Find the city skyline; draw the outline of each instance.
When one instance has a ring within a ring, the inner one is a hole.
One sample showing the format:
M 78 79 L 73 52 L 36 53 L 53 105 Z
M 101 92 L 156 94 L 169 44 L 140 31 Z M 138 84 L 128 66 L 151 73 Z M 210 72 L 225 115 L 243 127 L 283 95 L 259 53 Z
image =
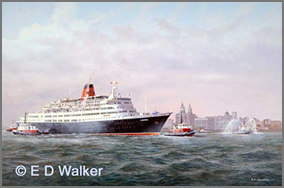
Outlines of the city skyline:
M 71 96 L 79 98 L 84 85 L 88 82 L 90 75 L 94 72 L 93 80 L 96 94 L 101 95 L 110 95 L 111 87 L 108 80 L 114 71 L 115 77 L 119 83 L 119 92 L 123 95 L 131 95 L 134 104 L 138 111 L 144 111 L 145 101 L 147 95 L 147 105 L 150 112 L 156 110 L 162 112 L 171 111 L 178 113 L 181 101 L 185 104 L 191 103 L 195 113 L 202 117 L 222 114 L 226 111 L 237 111 L 239 116 L 243 117 L 247 116 L 262 119 L 275 119 L 282 120 L 282 3 L 14 3 L 2 2 L 2 8 L 3 14 L 2 25 L 2 125 L 8 126 L 11 122 L 26 112 L 36 111 L 52 101 Z
M 191 104 L 189 104 L 187 109 L 185 106 L 182 101 L 180 108 L 179 112 L 178 112 L 174 114 L 175 118 L 173 119 L 169 119 L 167 123 L 164 128 L 166 129 L 182 123 L 193 126 L 194 129 L 198 129 L 203 128 L 210 130 L 219 131 L 225 131 L 230 123 L 231 121 L 231 125 L 235 123 L 235 124 L 240 125 L 245 125 L 248 123 L 252 128 L 257 130 L 258 129 L 272 130 L 282 131 L 282 120 L 263 119 L 263 120 L 259 119 L 256 117 L 250 117 L 246 116 L 242 117 L 238 116 L 238 112 L 234 111 L 231 112 L 231 113 L 227 111 L 222 114 L 217 114 L 213 116 L 205 116 L 201 117 L 197 114 L 194 113 L 194 109 L 192 108 Z

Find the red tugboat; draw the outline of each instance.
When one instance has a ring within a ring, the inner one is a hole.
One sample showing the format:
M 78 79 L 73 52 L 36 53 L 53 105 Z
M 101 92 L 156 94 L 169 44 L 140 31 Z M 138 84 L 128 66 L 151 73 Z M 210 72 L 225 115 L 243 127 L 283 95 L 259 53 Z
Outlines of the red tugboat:
M 10 132 L 14 131 L 12 130 L 17 130 L 17 124 L 14 124 L 12 120 L 12 123 L 10 127 L 5 131 Z
M 27 124 L 20 124 L 17 130 L 13 130 L 13 132 L 12 130 L 13 134 L 28 135 L 39 135 L 40 133 L 38 129 L 37 129 L 35 125 Z
M 12 131 L 14 133 L 12 134 L 28 135 L 39 135 L 40 133 L 36 126 L 31 124 L 26 123 L 26 119 L 27 113 L 25 113 L 25 118 L 24 123 L 20 123 L 17 129 Z
M 188 126 L 187 124 L 182 122 L 182 118 L 181 120 L 181 123 L 176 126 L 175 126 L 173 130 L 169 132 L 164 134 L 166 136 L 193 136 L 195 133 L 195 131 L 192 126 Z

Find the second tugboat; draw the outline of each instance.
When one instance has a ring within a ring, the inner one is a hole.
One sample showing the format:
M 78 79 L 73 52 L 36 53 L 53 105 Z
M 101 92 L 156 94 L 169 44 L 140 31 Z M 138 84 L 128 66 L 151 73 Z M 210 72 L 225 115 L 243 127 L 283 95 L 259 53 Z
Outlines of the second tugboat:
M 18 127 L 16 123 L 15 125 L 12 120 L 12 123 L 10 127 L 5 131 L 10 132 L 11 132 L 15 130 L 17 130 Z
M 13 134 L 28 135 L 39 135 L 40 133 L 38 129 L 37 129 L 35 125 L 27 124 L 22 124 L 24 123 L 20 124 L 17 130 L 13 130 L 13 132 L 12 130 Z
M 12 131 L 13 134 L 26 135 L 39 135 L 40 133 L 36 126 L 31 124 L 26 123 L 26 118 L 27 114 L 25 112 L 25 118 L 24 123 L 20 123 L 17 129 Z
M 205 130 L 203 128 L 199 130 L 199 133 L 211 133 L 211 131 Z
M 195 131 L 192 126 L 187 125 L 187 124 L 182 122 L 182 118 L 181 120 L 181 123 L 176 126 L 175 126 L 173 130 L 169 132 L 164 134 L 164 136 L 193 136 L 195 133 Z

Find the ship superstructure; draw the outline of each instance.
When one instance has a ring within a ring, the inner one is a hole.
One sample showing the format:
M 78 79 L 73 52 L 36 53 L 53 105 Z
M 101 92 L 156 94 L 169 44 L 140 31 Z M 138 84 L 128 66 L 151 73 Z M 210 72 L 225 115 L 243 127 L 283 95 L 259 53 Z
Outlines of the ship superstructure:
M 21 117 L 17 124 L 23 123 L 26 119 L 26 122 L 36 126 L 41 131 L 52 133 L 59 133 L 63 134 L 80 133 L 109 134 L 127 134 L 158 135 L 160 131 L 167 119 L 172 113 L 157 113 L 153 114 L 147 113 L 138 113 L 132 103 L 131 98 L 127 97 L 122 97 L 116 93 L 117 85 L 118 85 L 117 81 L 112 81 L 112 91 L 109 96 L 97 95 L 95 93 L 94 85 L 90 83 L 85 85 L 81 98 L 70 99 L 66 98 L 54 101 L 47 105 L 41 110 L 35 113 L 28 113 L 26 117 Z

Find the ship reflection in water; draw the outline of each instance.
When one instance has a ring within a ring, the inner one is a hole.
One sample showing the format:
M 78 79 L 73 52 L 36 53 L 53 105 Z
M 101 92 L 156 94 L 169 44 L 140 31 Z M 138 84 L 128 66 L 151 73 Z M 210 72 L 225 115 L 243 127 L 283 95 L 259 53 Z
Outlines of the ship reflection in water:
M 3 185 L 117 185 L 236 185 L 282 185 L 282 133 L 268 133 L 247 135 L 221 134 L 211 133 L 201 137 L 178 137 L 156 136 L 97 136 L 85 134 L 57 135 L 52 134 L 46 135 L 30 136 L 14 135 L 9 132 L 2 132 L 2 163 Z M 49 165 L 55 166 L 62 165 L 72 165 L 72 167 L 78 167 L 82 165 L 89 167 L 99 167 L 105 169 L 100 177 L 61 177 L 56 170 L 53 176 L 48 177 L 40 176 L 35 178 L 27 174 L 21 178 L 15 174 L 15 169 L 19 164 L 26 166 L 34 165 L 35 164 L 40 166 Z

